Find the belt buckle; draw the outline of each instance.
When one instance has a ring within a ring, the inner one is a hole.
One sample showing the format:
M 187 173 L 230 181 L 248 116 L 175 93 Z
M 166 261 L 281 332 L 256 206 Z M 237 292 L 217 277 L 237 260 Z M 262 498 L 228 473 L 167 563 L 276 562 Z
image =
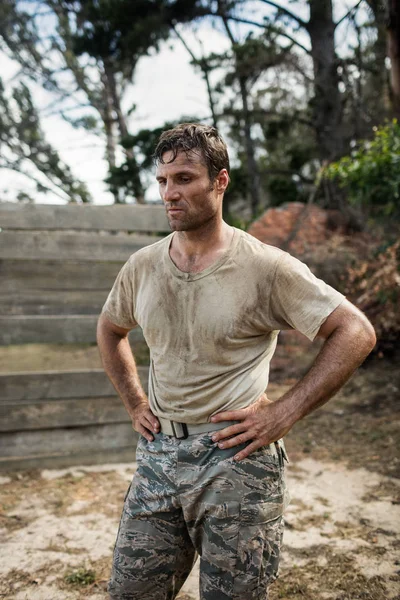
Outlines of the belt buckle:
M 187 426 L 185 423 L 181 423 L 173 421 L 171 421 L 171 424 L 174 436 L 178 439 L 187 439 L 188 435 L 188 431 Z

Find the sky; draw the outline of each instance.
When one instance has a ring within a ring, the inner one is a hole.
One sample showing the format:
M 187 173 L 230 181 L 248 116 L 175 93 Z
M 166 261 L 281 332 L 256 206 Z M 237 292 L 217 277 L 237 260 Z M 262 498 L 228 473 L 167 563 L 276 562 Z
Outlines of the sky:
M 199 119 L 205 118 L 210 114 L 205 83 L 200 74 L 190 64 L 190 57 L 180 41 L 172 39 L 162 44 L 158 53 L 140 60 L 135 72 L 134 83 L 127 93 L 123 107 L 126 111 L 134 103 L 138 106 L 129 119 L 129 128 L 131 133 L 135 133 L 141 129 L 161 126 L 165 121 L 178 119 L 185 114 L 197 115 Z M 77 179 L 86 182 L 95 204 L 109 204 L 114 201 L 103 180 L 107 174 L 107 165 L 104 159 L 105 146 L 100 138 L 82 129 L 76 130 L 59 116 L 46 109 L 54 99 L 51 94 L 43 90 L 41 86 L 29 83 L 35 103 L 42 115 L 41 124 L 47 139 L 58 151 L 62 160 L 69 165 Z M 0 174 L 0 201 L 14 201 L 19 190 L 23 190 L 32 194 L 37 202 L 48 203 L 62 203 L 66 201 L 53 194 L 38 194 L 35 190 L 35 184 L 22 175 L 12 171 L 1 169 Z M 206 52 L 222 52 L 229 47 L 229 42 L 224 34 L 212 27 L 210 22 L 205 21 L 199 26 L 197 35 L 201 39 Z M 17 82 L 16 74 L 19 68 L 18 64 L 1 54 L 1 76 L 7 89 Z M 336 19 L 346 13 L 348 9 L 355 4 L 355 0 L 335 0 Z M 304 18 L 308 17 L 306 6 L 301 10 L 287 0 L 283 0 L 279 3 Z M 150 201 L 158 199 L 157 184 L 152 184 L 146 192 L 146 199 Z M 196 41 L 186 26 L 181 31 L 190 46 L 196 50 Z M 343 41 L 346 34 L 342 27 L 338 32 L 338 42 Z M 307 36 L 302 37 L 296 36 L 304 45 L 309 45 Z M 254 2 L 255 10 L 259 11 L 260 3 Z M 249 18 L 254 18 L 254 14 L 249 13 Z

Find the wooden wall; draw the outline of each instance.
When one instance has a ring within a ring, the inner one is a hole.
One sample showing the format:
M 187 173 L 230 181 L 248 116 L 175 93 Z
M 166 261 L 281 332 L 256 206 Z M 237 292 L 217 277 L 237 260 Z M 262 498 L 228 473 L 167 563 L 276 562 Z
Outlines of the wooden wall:
M 10 203 L 0 203 L 0 345 L 39 343 L 94 343 L 96 339 L 96 322 L 102 306 L 120 268 L 133 252 L 156 241 L 169 230 L 163 206 L 22 205 Z M 65 372 L 60 364 L 60 371 L 24 373 L 5 373 L 0 364 L 0 470 L 30 468 L 125 460 L 133 460 L 136 437 L 121 401 L 102 369 Z M 141 331 L 135 328 L 130 335 L 131 342 L 142 339 Z M 140 373 L 143 385 L 147 387 L 147 367 L 142 367 Z

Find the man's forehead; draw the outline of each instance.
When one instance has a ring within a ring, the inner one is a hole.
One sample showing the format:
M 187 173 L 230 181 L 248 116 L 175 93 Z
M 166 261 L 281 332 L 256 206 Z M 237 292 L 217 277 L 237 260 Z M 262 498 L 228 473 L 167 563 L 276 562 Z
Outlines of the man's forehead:
M 179 150 L 174 160 L 174 152 L 171 150 L 165 152 L 162 156 L 163 163 L 159 162 L 157 165 L 157 173 L 167 170 L 168 171 L 183 168 L 193 169 L 197 170 L 202 167 L 207 168 L 204 159 L 200 150 L 193 150 L 187 151 Z

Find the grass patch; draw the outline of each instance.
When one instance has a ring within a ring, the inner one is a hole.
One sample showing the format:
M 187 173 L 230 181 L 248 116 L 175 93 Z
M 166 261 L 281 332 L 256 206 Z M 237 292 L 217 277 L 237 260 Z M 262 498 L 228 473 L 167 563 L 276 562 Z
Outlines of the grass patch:
M 84 587 L 95 583 L 96 579 L 96 573 L 91 569 L 87 569 L 82 567 L 74 571 L 67 573 L 64 577 L 64 581 L 69 585 L 75 587 Z
M 343 553 L 337 553 L 326 547 L 316 546 L 308 549 L 307 555 L 308 559 L 305 565 L 283 570 L 281 576 L 271 587 L 270 600 L 279 600 L 283 598 L 293 600 L 315 600 L 321 597 L 331 597 L 337 600 L 387 600 L 387 590 L 380 575 L 369 578 L 365 577 L 358 569 L 353 559 Z

